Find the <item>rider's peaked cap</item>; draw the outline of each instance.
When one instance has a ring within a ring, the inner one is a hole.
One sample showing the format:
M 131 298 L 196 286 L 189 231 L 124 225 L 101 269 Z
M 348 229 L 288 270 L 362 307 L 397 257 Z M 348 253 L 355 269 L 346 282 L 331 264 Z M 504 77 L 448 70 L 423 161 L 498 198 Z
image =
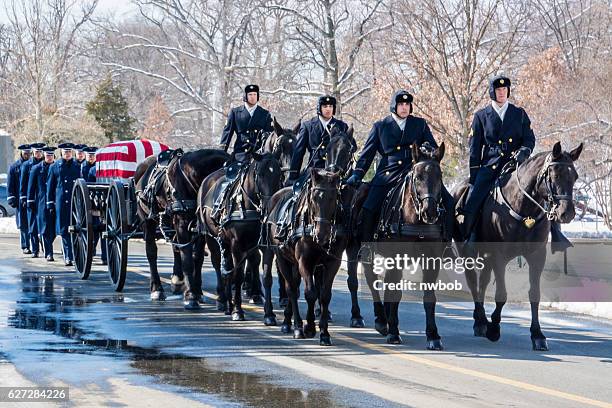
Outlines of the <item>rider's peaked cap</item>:
M 507 97 L 511 96 L 510 95 L 510 91 L 511 81 L 507 76 L 499 75 L 491 79 L 489 87 L 489 95 L 492 100 L 496 101 L 495 89 L 503 87 L 507 87 Z
M 334 116 L 336 113 L 336 109 L 337 101 L 335 97 L 328 95 L 323 95 L 318 98 L 317 109 L 317 113 L 318 115 L 322 115 L 321 111 L 321 107 L 325 105 L 332 105 L 333 107 L 333 112 Z
M 404 102 L 412 104 L 413 98 L 412 94 L 405 90 L 397 90 L 392 97 L 390 103 L 390 111 L 393 113 L 397 113 L 397 103 Z M 412 105 L 410 107 L 410 113 L 412 113 Z

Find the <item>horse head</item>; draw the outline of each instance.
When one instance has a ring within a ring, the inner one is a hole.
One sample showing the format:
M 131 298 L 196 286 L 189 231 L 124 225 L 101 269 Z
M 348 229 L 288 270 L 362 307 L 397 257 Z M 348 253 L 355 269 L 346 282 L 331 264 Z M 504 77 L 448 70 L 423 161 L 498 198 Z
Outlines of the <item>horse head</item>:
M 403 198 L 403 208 L 404 212 L 414 211 L 417 219 L 422 221 L 427 224 L 435 224 L 438 220 L 440 213 L 439 209 L 441 201 L 442 187 L 442 172 L 440 163 L 444 156 L 445 150 L 445 146 L 443 142 L 437 149 L 427 143 L 422 144 L 424 145 L 418 146 L 414 143 L 411 147 L 412 159 L 412 169 L 409 174 L 408 187 Z M 405 214 L 408 219 L 411 219 L 410 214 Z
M 354 154 L 357 149 L 353 136 L 353 128 L 352 124 L 346 132 L 345 132 L 338 128 L 333 128 L 331 135 L 330 141 L 326 148 L 325 157 L 325 166 L 326 170 L 344 175 L 351 169 Z
M 307 203 L 310 220 L 309 221 L 313 226 L 313 236 L 314 242 L 324 248 L 330 248 L 335 238 L 335 228 L 341 179 L 339 174 L 320 169 L 310 168 L 310 183 L 307 194 Z
M 253 161 L 247 174 L 247 178 L 245 188 L 245 192 L 250 196 L 249 200 L 253 200 L 253 204 L 260 207 L 261 212 L 266 207 L 271 196 L 280 188 L 281 184 L 282 174 L 280 162 L 274 154 L 270 153 L 261 154 L 254 152 L 252 155 Z M 255 195 L 257 197 L 258 205 L 255 201 Z

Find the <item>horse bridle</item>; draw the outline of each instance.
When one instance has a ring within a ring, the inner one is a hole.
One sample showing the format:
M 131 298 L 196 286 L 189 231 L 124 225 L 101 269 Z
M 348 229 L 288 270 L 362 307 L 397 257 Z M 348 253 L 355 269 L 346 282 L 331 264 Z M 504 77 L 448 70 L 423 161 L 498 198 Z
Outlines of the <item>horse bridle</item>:
M 317 217 L 310 215 L 309 225 L 310 223 L 313 227 L 313 236 L 314 234 L 314 230 L 317 224 L 327 224 L 331 225 L 331 234 L 330 239 L 328 243 L 328 247 L 321 246 L 328 254 L 332 244 L 336 239 L 336 234 L 337 232 L 335 227 L 338 209 L 338 199 L 340 195 L 340 188 L 322 187 L 314 186 L 311 179 L 309 188 L 308 189 L 308 194 L 307 201 L 311 201 L 311 196 L 314 192 L 319 191 L 336 192 L 336 204 L 333 213 L 330 218 L 321 217 Z M 319 243 L 315 235 L 313 239 L 318 245 Z
M 240 189 L 247 199 L 255 208 L 259 213 L 262 218 L 264 214 L 263 204 L 273 196 L 271 195 L 266 195 L 261 192 L 259 186 L 259 168 L 260 162 L 255 161 L 254 174 L 254 179 L 256 199 L 259 201 L 259 204 L 251 197 L 245 189 L 243 183 L 240 184 Z
M 573 201 L 573 194 L 555 194 L 555 189 L 550 174 L 550 167 L 554 165 L 567 165 L 569 164 L 557 161 L 553 161 L 552 152 L 546 158 L 542 167 L 538 173 L 534 190 L 538 191 L 540 183 L 544 180 L 547 192 L 547 194 L 544 198 L 549 208 L 547 209 L 543 206 L 524 189 L 520 181 L 518 173 L 521 166 L 519 166 L 515 172 L 518 187 L 522 193 L 524 195 L 538 207 L 547 217 L 548 221 L 553 221 L 555 218 L 555 213 L 560 201 Z M 573 168 L 573 163 L 570 164 Z
M 417 166 L 425 164 L 434 164 L 440 168 L 440 164 L 437 160 L 429 159 L 428 160 L 420 161 L 413 164 L 410 174 L 411 192 L 410 196 L 419 221 L 427 223 L 423 218 L 422 211 L 423 213 L 423 207 L 425 200 L 433 200 L 437 207 L 437 214 L 435 219 L 430 224 L 434 224 L 438 221 L 441 211 L 441 193 L 439 197 L 437 197 L 433 194 L 429 194 L 420 195 L 416 188 L 416 172 L 414 171 Z

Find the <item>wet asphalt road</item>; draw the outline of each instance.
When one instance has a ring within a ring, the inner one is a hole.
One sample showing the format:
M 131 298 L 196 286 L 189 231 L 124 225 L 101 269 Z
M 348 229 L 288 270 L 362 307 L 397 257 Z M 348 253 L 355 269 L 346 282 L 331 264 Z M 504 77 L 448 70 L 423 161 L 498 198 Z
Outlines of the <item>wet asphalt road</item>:
M 337 277 L 331 308 L 335 318 L 329 329 L 335 346 L 322 348 L 317 339 L 297 340 L 280 333 L 279 327 L 264 327 L 260 306 L 247 306 L 247 322 L 234 322 L 216 310 L 212 299 L 198 312 L 184 312 L 180 296 L 169 296 L 165 302 L 150 302 L 148 291 L 148 270 L 142 242 L 130 241 L 129 273 L 123 293 L 112 292 L 104 268 L 96 259 L 89 281 L 80 281 L 72 269 L 19 255 L 17 235 L 0 235 L 0 386 L 69 386 L 71 406 L 161 406 L 191 405 L 276 407 L 379 406 L 536 406 L 541 407 L 612 406 L 612 322 L 544 309 L 540 319 L 551 349 L 547 352 L 532 352 L 529 336 L 530 313 L 527 306 L 507 305 L 502 322 L 502 338 L 496 343 L 472 336 L 471 305 L 463 303 L 442 303 L 437 306 L 438 327 L 446 349 L 438 353 L 424 350 L 424 314 L 421 304 L 404 302 L 400 309 L 403 346 L 389 346 L 373 328 L 372 308 L 364 299 L 361 303 L 366 329 L 349 329 L 350 300 L 343 273 Z M 170 247 L 160 244 L 160 270 L 168 296 L 171 267 Z M 203 279 L 207 292 L 214 293 L 214 276 L 207 262 Z M 14 403 L 18 408 L 28 404 Z M 276 311 L 279 321 L 283 313 Z

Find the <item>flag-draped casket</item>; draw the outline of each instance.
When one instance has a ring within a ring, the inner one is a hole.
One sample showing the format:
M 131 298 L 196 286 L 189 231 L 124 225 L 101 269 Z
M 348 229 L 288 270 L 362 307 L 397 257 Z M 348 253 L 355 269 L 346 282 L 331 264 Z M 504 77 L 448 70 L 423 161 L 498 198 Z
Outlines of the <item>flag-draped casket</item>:
M 112 143 L 96 151 L 96 182 L 101 183 L 109 183 L 115 180 L 119 180 L 124 183 L 128 183 L 129 178 L 134 176 L 137 166 L 147 158 L 152 155 L 156 155 L 163 151 L 168 150 L 168 146 L 158 142 L 144 139 L 139 140 L 123 141 Z

